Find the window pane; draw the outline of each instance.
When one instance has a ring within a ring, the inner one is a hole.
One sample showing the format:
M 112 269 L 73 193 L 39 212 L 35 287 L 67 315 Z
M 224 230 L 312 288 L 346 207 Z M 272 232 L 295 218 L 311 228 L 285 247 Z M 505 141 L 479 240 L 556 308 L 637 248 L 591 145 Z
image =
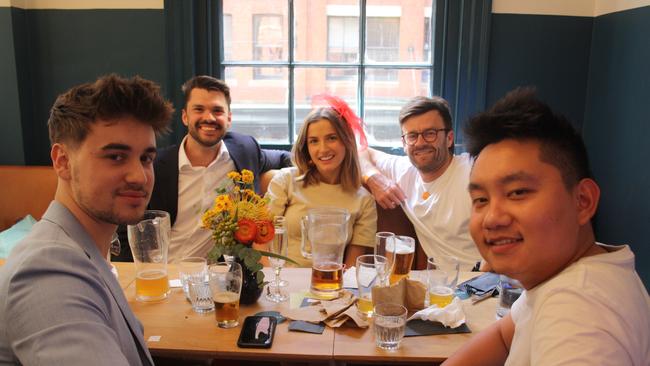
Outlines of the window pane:
M 288 61 L 288 12 L 286 0 L 223 0 L 223 14 L 230 17 L 231 31 L 224 30 L 224 46 L 228 45 L 232 52 L 224 52 L 224 61 Z M 259 74 L 259 78 L 282 78 L 282 76 L 274 74 L 269 75 Z M 225 19 L 223 23 L 227 27 Z
M 401 144 L 398 117 L 401 107 L 410 99 L 419 95 L 430 96 L 428 74 L 427 69 L 407 69 L 393 70 L 372 68 L 366 70 L 366 75 L 364 110 L 365 114 L 364 118 L 370 145 L 393 146 Z M 396 73 L 396 82 L 371 81 L 378 80 L 377 75 L 384 75 L 389 71 Z
M 326 61 L 337 62 L 357 62 L 358 58 L 359 34 L 359 5 L 357 0 L 340 0 L 336 1 L 328 0 L 294 0 L 295 32 L 294 60 L 299 61 L 307 61 L 322 62 Z
M 227 83 L 231 89 L 232 130 L 253 136 L 262 144 L 289 144 L 288 115 L 288 81 L 285 75 L 282 79 L 266 80 L 256 80 L 252 77 L 257 68 L 264 74 L 274 72 L 269 68 L 235 67 L 226 67 Z
M 326 93 L 334 95 L 339 97 L 346 101 L 353 111 L 358 114 L 357 105 L 357 84 L 358 74 L 356 68 L 344 70 L 350 74 L 350 78 L 338 81 L 331 81 L 326 76 L 332 73 L 336 74 L 344 71 L 340 68 L 295 68 L 295 78 L 295 133 L 297 133 L 302 125 L 304 119 L 312 108 L 312 97 L 317 94 Z
M 425 27 L 430 28 L 430 22 L 425 24 L 431 13 L 432 1 L 428 0 L 415 1 L 411 0 L 368 0 L 366 7 L 366 53 L 365 58 L 367 63 L 398 62 L 402 63 L 417 62 L 424 62 L 430 60 L 429 50 L 424 48 L 424 44 L 431 41 L 425 40 Z M 390 72 L 385 75 L 377 74 L 378 80 L 392 80 L 396 75 Z

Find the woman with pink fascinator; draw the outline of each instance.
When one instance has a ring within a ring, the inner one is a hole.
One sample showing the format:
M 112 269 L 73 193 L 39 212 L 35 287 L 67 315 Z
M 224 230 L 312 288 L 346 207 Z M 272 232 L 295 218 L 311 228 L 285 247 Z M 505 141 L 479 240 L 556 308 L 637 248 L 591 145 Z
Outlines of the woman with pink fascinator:
M 347 209 L 350 214 L 348 237 L 345 255 L 345 263 L 348 267 L 353 266 L 358 255 L 372 252 L 376 230 L 377 213 L 373 196 L 362 187 L 362 180 L 357 151 L 356 134 L 362 147 L 367 145 L 361 121 L 342 99 L 329 95 L 319 95 L 314 98 L 314 104 L 319 105 L 307 115 L 292 150 L 293 167 L 283 169 L 275 175 L 269 185 L 266 197 L 270 198 L 270 210 L 275 215 L 284 215 L 288 223 L 288 256 L 298 262 L 300 266 L 311 267 L 311 260 L 304 258 L 301 253 L 301 238 L 300 221 L 310 208 L 325 207 L 334 207 Z

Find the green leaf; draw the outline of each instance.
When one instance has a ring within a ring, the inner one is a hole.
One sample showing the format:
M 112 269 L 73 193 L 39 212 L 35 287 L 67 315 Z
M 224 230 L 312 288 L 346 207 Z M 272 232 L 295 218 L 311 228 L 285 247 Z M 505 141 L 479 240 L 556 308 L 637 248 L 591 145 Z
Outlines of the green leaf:
M 260 250 L 258 251 L 262 256 L 266 256 L 281 259 L 285 260 L 294 264 L 299 265 L 297 262 L 285 256 L 280 255 L 273 253 L 265 251 Z
M 263 286 L 264 281 L 264 277 L 265 277 L 264 273 L 262 271 L 258 271 L 256 274 L 256 280 L 259 286 L 261 283 Z M 262 287 L 261 285 L 260 287 Z
M 214 246 L 208 254 L 208 258 L 212 261 L 217 261 L 219 257 L 223 256 L 222 249 L 224 249 L 220 246 Z

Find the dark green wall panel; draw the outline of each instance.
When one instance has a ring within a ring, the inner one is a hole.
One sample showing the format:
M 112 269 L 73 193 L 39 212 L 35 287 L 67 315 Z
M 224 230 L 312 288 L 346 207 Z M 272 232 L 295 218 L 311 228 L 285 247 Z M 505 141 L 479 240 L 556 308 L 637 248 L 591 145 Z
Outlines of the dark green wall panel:
M 2 146 L 2 153 L 0 153 L 0 165 L 21 165 L 25 163 L 23 148 L 23 141 L 21 123 L 21 117 L 19 103 L 19 83 L 17 77 L 13 30 L 12 8 L 0 8 L 0 116 L 1 120 L 0 146 Z
M 166 81 L 166 62 L 164 17 L 163 10 L 130 10 L 26 10 L 27 43 L 29 70 L 32 88 L 31 93 L 31 108 L 34 114 L 30 121 L 22 120 L 28 131 L 25 137 L 25 155 L 27 164 L 45 165 L 49 163 L 49 143 L 46 124 L 49 110 L 57 95 L 74 85 L 95 80 L 98 76 L 112 72 L 127 76 L 139 75 L 162 84 Z
M 630 245 L 636 254 L 637 268 L 646 285 L 650 284 L 650 242 L 647 231 L 650 227 L 650 114 L 647 109 L 650 104 L 650 6 L 601 16 L 595 19 L 591 55 L 591 63 L 585 113 L 584 135 L 592 162 L 594 174 L 602 189 L 600 208 L 596 220 L 596 232 L 598 240 L 605 242 Z
M 536 86 L 540 97 L 550 104 L 553 108 L 565 115 L 580 129 L 583 119 L 593 18 L 584 17 L 507 14 L 493 14 L 492 21 L 487 90 L 487 101 L 488 107 L 515 87 L 530 85 Z

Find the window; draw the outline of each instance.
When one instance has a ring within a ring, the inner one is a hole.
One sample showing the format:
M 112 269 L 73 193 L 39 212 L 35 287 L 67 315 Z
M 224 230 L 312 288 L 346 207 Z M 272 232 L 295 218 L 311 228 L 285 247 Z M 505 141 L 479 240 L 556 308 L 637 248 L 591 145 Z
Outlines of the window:
M 366 53 L 368 62 L 394 62 L 399 60 L 399 18 L 389 17 L 368 17 L 367 22 Z M 369 74 L 374 80 L 397 81 L 397 70 L 393 69 L 384 69 L 370 74 Z
M 205 53 L 221 55 L 219 59 L 209 60 L 206 71 L 222 78 L 231 86 L 233 121 L 233 130 L 255 136 L 264 145 L 292 145 L 303 119 L 310 110 L 312 96 L 324 92 L 334 94 L 344 99 L 365 122 L 370 144 L 374 146 L 401 146 L 397 116 L 404 103 L 416 95 L 441 95 L 450 101 L 456 123 L 484 107 L 491 1 L 374 0 L 223 0 L 208 4 L 208 10 L 222 18 L 211 31 L 224 43 L 215 43 L 221 52 Z M 178 19 L 189 14 L 194 21 L 202 21 L 200 14 L 177 12 Z M 174 5 L 181 9 L 197 7 L 191 2 Z M 182 45 L 183 38 L 174 38 L 174 44 Z M 195 32 L 194 39 L 202 39 L 202 34 Z
M 282 42 L 283 38 L 282 15 L 253 15 L 253 44 L 253 60 L 261 62 L 283 61 L 283 51 Z M 282 78 L 284 70 L 281 68 L 254 68 L 254 79 L 278 79 Z M 224 37 L 227 32 L 224 31 Z
M 359 20 L 357 17 L 328 16 L 328 37 L 327 60 L 332 62 L 351 63 L 356 63 L 358 58 L 359 48 L 358 50 L 359 42 L 358 36 L 359 30 L 358 24 Z M 327 73 L 327 79 L 332 80 L 351 79 L 357 74 L 356 70 L 348 69 L 329 69 Z

